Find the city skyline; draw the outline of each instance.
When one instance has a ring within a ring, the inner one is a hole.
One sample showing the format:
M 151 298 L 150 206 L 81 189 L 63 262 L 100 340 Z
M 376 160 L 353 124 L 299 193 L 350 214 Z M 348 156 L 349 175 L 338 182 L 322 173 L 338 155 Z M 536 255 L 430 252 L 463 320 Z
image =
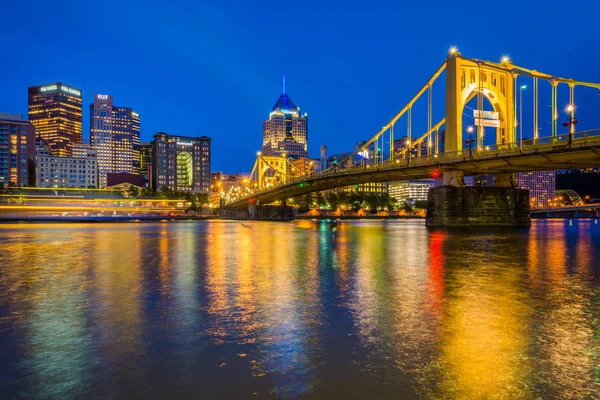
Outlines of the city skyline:
M 420 5 L 409 5 L 402 9 L 392 4 L 381 4 L 366 12 L 350 5 L 340 12 L 335 5 L 320 6 L 319 15 L 310 15 L 317 5 L 309 2 L 297 14 L 284 10 L 250 9 L 245 4 L 225 10 L 213 4 L 188 5 L 189 16 L 179 16 L 178 22 L 163 26 L 154 32 L 139 28 L 163 13 L 168 15 L 174 12 L 171 8 L 150 6 L 133 28 L 118 20 L 135 9 L 135 2 L 119 6 L 120 11 L 106 17 L 111 28 L 102 31 L 108 39 L 124 36 L 136 42 L 135 58 L 124 44 L 115 47 L 119 62 L 95 63 L 97 54 L 105 50 L 105 44 L 95 41 L 93 50 L 83 39 L 97 29 L 86 24 L 93 12 L 91 7 L 78 4 L 70 8 L 60 4 L 50 8 L 42 3 L 31 10 L 32 23 L 54 16 L 71 21 L 80 34 L 61 33 L 55 38 L 56 44 L 81 54 L 74 59 L 49 53 L 12 20 L 8 28 L 32 49 L 21 57 L 27 68 L 0 67 L 7 82 L 7 96 L 0 101 L 1 112 L 26 114 L 25 87 L 46 82 L 65 81 L 83 91 L 83 103 L 89 103 L 93 93 L 110 93 L 138 111 L 143 119 L 141 141 L 149 141 L 153 134 L 162 131 L 191 136 L 207 135 L 214 138 L 214 168 L 220 170 L 247 172 L 259 147 L 264 111 L 280 91 L 281 73 L 288 75 L 288 92 L 311 115 L 311 141 L 308 154 L 315 156 L 323 143 L 332 154 L 347 151 L 353 143 L 371 135 L 409 100 L 410 93 L 423 84 L 430 73 L 429 68 L 444 59 L 450 45 L 457 45 L 463 54 L 493 60 L 507 53 L 520 65 L 535 67 L 562 76 L 573 76 L 590 81 L 599 81 L 599 54 L 582 51 L 597 42 L 592 25 L 585 22 L 597 5 L 590 4 L 584 13 L 575 5 L 572 11 L 581 21 L 568 34 L 535 21 L 552 20 L 554 12 L 547 2 L 535 1 L 521 7 L 518 13 L 508 16 L 506 23 L 512 27 L 509 35 L 477 35 L 475 27 L 462 23 L 457 14 L 433 16 L 430 24 L 439 26 L 454 23 L 452 35 L 424 33 L 411 42 L 399 44 L 398 39 L 419 28 L 413 17 L 425 11 Z M 267 47 L 287 45 L 288 38 L 273 36 L 266 21 L 278 20 L 290 15 L 295 37 L 303 46 L 292 46 L 298 57 L 266 58 Z M 592 93 L 580 101 L 589 108 L 579 110 L 579 130 L 600 125 L 593 112 L 600 97 Z M 545 37 L 535 47 L 525 43 L 528 37 Z M 116 71 L 113 76 L 99 73 L 108 64 Z M 232 95 L 244 106 L 229 106 Z M 236 113 L 237 124 L 222 124 Z M 252 27 L 242 21 L 249 12 L 252 17 Z M 346 111 L 352 109 L 352 118 L 338 118 Z M 18 13 L 23 6 L 11 5 L 8 10 Z M 531 92 L 525 91 L 523 100 L 530 104 Z M 350 29 L 357 20 L 363 29 Z M 198 49 L 192 54 L 183 50 L 188 48 Z M 234 135 L 236 142 L 223 140 Z M 84 107 L 84 121 L 90 118 Z M 559 98 L 567 99 L 566 94 L 559 92 Z M 86 138 L 88 130 L 84 123 L 83 131 Z M 402 26 L 392 23 L 403 20 Z
M 600 394 L 600 300 L 600 39 L 596 27 L 600 1 L 533 0 L 500 6 L 497 2 L 309 0 L 298 3 L 238 0 L 120 1 L 85 2 L 74 0 L 12 2 L 2 2 L 0 128 L 0 314 L 1 394 L 5 399 L 304 399 L 592 399 Z

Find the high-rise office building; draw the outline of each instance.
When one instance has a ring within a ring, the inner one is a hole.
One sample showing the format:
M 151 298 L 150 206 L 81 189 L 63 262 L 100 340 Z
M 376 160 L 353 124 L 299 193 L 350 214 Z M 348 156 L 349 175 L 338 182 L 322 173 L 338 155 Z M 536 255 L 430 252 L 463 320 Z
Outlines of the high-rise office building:
M 49 147 L 49 151 L 54 155 L 67 156 L 71 155 L 71 145 L 82 143 L 82 92 L 78 89 L 58 82 L 39 86 L 28 87 L 28 118 L 35 128 L 37 138 L 43 139 Z
M 282 154 L 295 159 L 308 157 L 308 117 L 306 113 L 301 116 L 299 107 L 297 107 L 285 92 L 285 86 L 284 90 L 273 107 L 269 115 L 269 118 L 263 122 L 263 135 L 262 154 L 269 156 L 281 156 Z
M 112 96 L 103 94 L 94 94 L 94 103 L 90 105 L 90 143 L 98 152 L 99 183 L 101 187 L 105 187 L 107 183 L 106 177 L 107 173 L 140 173 L 140 116 L 130 108 L 114 106 Z
M 17 186 L 33 186 L 35 183 L 35 165 L 36 161 L 35 144 L 35 129 L 29 121 L 23 119 L 21 115 L 17 114 L 8 114 L 0 113 L 0 187 L 7 186 L 12 183 Z
M 556 192 L 556 171 L 533 171 L 535 172 L 519 173 L 516 174 L 516 182 L 518 187 L 524 189 L 528 189 L 529 191 L 530 204 L 532 208 L 547 207 L 550 205 L 550 201 L 554 199 Z
M 211 138 L 205 136 L 197 137 L 177 136 L 161 132 L 154 135 L 152 154 L 152 189 L 159 190 L 165 187 L 175 190 L 209 193 L 210 188 L 210 150 Z

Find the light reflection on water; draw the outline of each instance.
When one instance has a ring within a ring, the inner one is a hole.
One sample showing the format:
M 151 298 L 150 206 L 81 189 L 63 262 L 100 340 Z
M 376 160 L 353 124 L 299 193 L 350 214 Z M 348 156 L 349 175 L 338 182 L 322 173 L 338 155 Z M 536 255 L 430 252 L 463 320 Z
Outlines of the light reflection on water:
M 487 399 L 492 398 L 596 398 L 600 392 L 600 226 L 581 219 L 570 226 L 564 221 L 536 221 L 530 230 L 429 231 L 418 221 L 393 221 L 261 223 L 235 222 L 61 225 L 0 224 L 0 354 L 0 389 L 4 398 L 341 398 Z

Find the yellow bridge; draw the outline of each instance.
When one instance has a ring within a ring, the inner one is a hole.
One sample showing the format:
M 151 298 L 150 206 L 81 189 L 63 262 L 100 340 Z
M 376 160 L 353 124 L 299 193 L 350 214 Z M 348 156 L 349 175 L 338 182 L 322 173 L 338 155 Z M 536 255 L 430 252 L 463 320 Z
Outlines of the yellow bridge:
M 262 156 L 259 152 L 249 183 L 255 189 L 252 195 L 229 203 L 227 207 L 238 208 L 281 201 L 310 192 L 363 183 L 425 178 L 438 174 L 443 180 L 443 186 L 464 187 L 463 175 L 496 174 L 495 187 L 514 187 L 514 173 L 529 171 L 594 167 L 600 165 L 600 130 L 576 132 L 574 96 L 576 87 L 600 89 L 599 84 L 558 77 L 514 65 L 507 57 L 498 63 L 464 57 L 455 49 L 451 49 L 445 61 L 410 101 L 378 132 L 346 159 L 326 170 L 302 176 L 290 174 L 291 163 L 284 157 Z M 523 85 L 517 91 L 519 75 L 533 79 L 533 138 L 524 139 L 517 118 L 517 93 L 522 93 Z M 551 135 L 539 136 L 539 80 L 548 81 L 551 91 Z M 445 71 L 445 117 L 434 124 L 432 120 L 433 110 L 433 86 Z M 421 97 L 427 97 L 427 131 L 417 136 L 413 135 L 412 109 Z M 563 124 L 568 127 L 568 133 L 558 133 L 558 88 L 561 84 L 569 87 L 568 121 Z M 470 140 L 464 142 L 463 115 L 465 106 L 477 96 L 477 109 L 473 110 L 476 132 L 471 126 L 467 129 Z M 394 131 L 403 116 L 407 120 L 405 145 L 401 150 L 394 147 Z M 374 147 L 376 155 L 373 164 L 353 165 L 353 158 L 370 146 Z M 484 145 L 486 131 L 494 131 L 494 145 Z M 484 111 L 484 97 L 492 104 L 493 111 Z M 463 142 L 468 143 L 468 149 L 463 147 Z

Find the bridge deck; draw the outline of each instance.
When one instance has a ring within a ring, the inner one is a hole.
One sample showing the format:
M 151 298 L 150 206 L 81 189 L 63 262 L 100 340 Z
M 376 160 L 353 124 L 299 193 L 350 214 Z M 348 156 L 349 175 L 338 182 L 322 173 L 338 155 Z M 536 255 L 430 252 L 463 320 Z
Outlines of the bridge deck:
M 284 184 L 270 189 L 259 191 L 250 196 L 228 204 L 227 207 L 236 208 L 247 206 L 250 198 L 257 199 L 261 205 L 283 200 L 312 192 L 353 185 L 357 184 L 431 178 L 433 171 L 462 171 L 466 175 L 493 174 L 594 167 L 600 165 L 600 130 L 575 133 L 570 144 L 567 133 L 554 138 L 544 138 L 533 144 L 523 144 L 522 149 L 516 143 L 473 149 L 469 155 L 469 149 L 458 152 L 394 160 L 387 160 L 381 163 L 343 168 L 333 168 L 307 176 L 291 178 Z

